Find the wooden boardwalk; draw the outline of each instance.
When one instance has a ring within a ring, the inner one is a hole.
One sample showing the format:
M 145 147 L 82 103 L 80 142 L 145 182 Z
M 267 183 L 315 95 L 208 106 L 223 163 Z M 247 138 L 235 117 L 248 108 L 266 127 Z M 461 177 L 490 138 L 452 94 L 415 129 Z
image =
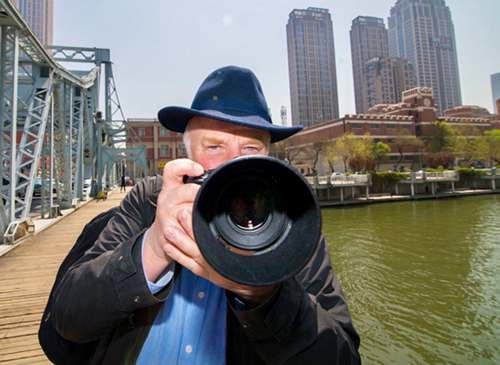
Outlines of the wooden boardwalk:
M 96 215 L 120 203 L 125 193 L 112 192 L 106 201 L 100 202 L 92 201 L 20 245 L 0 258 L 0 364 L 50 364 L 39 345 L 37 335 L 40 320 L 52 285 L 59 266 L 86 223 Z

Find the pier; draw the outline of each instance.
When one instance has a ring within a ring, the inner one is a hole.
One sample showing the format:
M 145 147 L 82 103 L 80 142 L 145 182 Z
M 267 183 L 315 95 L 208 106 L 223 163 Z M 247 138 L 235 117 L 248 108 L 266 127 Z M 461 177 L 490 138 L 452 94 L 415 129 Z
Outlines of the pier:
M 47 300 L 50 291 L 60 264 L 74 243 L 86 223 L 98 214 L 114 206 L 118 205 L 125 194 L 114 191 L 103 201 L 91 201 L 45 229 L 41 232 L 23 241 L 19 246 L 0 257 L 0 364 L 50 364 L 40 347 L 37 335 L 39 325 Z

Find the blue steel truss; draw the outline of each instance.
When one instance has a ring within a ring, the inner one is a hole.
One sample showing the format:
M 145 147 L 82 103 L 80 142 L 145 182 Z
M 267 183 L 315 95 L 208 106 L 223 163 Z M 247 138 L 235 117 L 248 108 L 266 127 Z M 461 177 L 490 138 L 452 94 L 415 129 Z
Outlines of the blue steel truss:
M 49 192 L 48 209 L 54 215 L 61 208 L 71 207 L 84 198 L 83 189 L 85 179 L 91 179 L 95 184 L 94 192 L 117 183 L 118 169 L 125 160 L 133 160 L 146 171 L 145 148 L 126 148 L 127 130 L 126 120 L 119 100 L 113 72 L 109 49 L 56 46 L 43 46 L 9 0 L 0 0 L 0 174 L 2 181 L 0 192 L 0 244 L 12 243 L 20 234 L 19 228 L 29 222 L 36 180 L 41 182 Z M 71 71 L 62 66 L 61 62 L 92 63 L 91 71 Z M 104 115 L 100 112 L 99 93 L 101 85 L 104 89 Z

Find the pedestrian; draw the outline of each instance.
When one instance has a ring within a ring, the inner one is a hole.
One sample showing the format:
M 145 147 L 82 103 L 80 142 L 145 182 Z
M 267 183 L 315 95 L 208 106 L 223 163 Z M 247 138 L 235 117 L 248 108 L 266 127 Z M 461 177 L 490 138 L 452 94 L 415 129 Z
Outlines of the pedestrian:
M 322 238 L 311 260 L 296 276 L 274 285 L 256 287 L 239 284 L 221 276 L 205 261 L 194 239 L 191 221 L 193 202 L 200 186 L 183 183 L 183 175 L 197 176 L 239 155 L 269 155 L 270 144 L 284 139 L 298 132 L 302 127 L 282 127 L 272 123 L 260 83 L 250 70 L 229 65 L 211 73 L 201 85 L 190 108 L 166 107 L 159 111 L 158 118 L 162 125 L 172 131 L 183 133 L 188 159 L 177 159 L 166 164 L 162 176 L 147 178 L 135 185 L 122 202 L 119 209 L 90 250 L 68 270 L 55 291 L 55 306 L 52 315 L 57 330 L 66 339 L 77 342 L 99 341 L 92 363 L 129 364 L 253 364 L 359 364 L 359 338 L 355 330 L 339 283 L 331 267 L 326 241 Z
M 125 176 L 126 175 L 122 174 L 121 179 L 120 192 L 125 192 L 126 190 L 126 181 Z

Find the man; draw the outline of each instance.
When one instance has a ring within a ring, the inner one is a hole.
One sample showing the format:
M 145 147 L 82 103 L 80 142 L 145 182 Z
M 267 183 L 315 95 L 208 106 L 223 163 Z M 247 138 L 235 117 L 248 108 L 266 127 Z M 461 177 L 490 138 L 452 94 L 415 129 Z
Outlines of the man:
M 123 173 L 121 177 L 120 192 L 124 191 L 123 192 L 127 191 L 126 190 L 126 181 L 125 176 Z
M 322 240 L 310 262 L 297 276 L 276 285 L 260 287 L 250 287 L 233 282 L 221 276 L 205 261 L 194 239 L 191 221 L 192 207 L 199 185 L 183 183 L 183 175 L 196 176 L 240 155 L 268 155 L 270 144 L 300 131 L 300 127 L 281 127 L 272 124 L 265 99 L 259 82 L 250 70 L 232 66 L 212 72 L 200 87 L 191 108 L 169 107 L 159 110 L 158 119 L 168 129 L 184 133 L 184 141 L 189 159 L 172 160 L 164 168 L 163 177 L 148 179 L 134 187 L 122 202 L 118 213 L 111 220 L 94 245 L 66 274 L 56 289 L 53 319 L 60 334 L 70 340 L 78 342 L 99 341 L 93 363 L 185 364 L 359 364 L 359 338 L 351 322 L 347 306 L 331 267 L 325 242 Z

